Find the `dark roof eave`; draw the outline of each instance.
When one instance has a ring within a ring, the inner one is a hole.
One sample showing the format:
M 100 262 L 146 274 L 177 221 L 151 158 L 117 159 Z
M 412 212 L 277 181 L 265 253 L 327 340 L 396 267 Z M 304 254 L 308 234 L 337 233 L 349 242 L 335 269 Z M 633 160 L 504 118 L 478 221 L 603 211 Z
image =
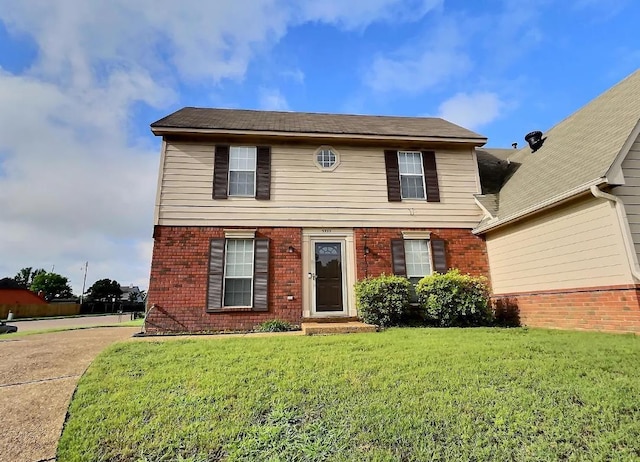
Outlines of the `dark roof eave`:
M 282 137 L 307 138 L 325 138 L 374 140 L 423 141 L 442 143 L 458 143 L 471 144 L 475 146 L 483 146 L 489 140 L 485 137 L 466 137 L 444 136 L 431 135 L 422 137 L 398 134 L 399 135 L 382 135 L 362 133 L 346 133 L 312 132 L 274 131 L 252 130 L 213 129 L 164 126 L 152 124 L 151 130 L 154 135 L 159 136 L 182 134 L 194 134 L 207 135 L 215 134 L 246 135 Z

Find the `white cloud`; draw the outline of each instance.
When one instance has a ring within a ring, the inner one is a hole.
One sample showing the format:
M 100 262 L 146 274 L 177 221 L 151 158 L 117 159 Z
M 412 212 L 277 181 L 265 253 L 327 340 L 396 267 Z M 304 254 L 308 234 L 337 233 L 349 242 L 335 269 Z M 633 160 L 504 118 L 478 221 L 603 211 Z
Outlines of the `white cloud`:
M 456 24 L 452 22 L 444 22 L 427 41 L 415 41 L 405 48 L 388 55 L 381 55 L 376 57 L 365 75 L 365 81 L 372 90 L 384 93 L 397 92 L 416 94 L 456 77 L 463 75 L 471 69 L 471 60 L 461 46 L 462 42 L 461 32 Z
M 490 123 L 500 117 L 501 112 L 505 105 L 500 99 L 497 94 L 489 92 L 478 92 L 474 93 L 459 93 L 440 104 L 438 111 L 438 116 L 444 119 L 457 124 L 463 127 L 474 130 Z
M 303 84 L 305 80 L 305 73 L 300 69 L 296 68 L 294 69 L 282 70 L 280 73 L 281 76 L 294 82 L 298 84 Z
M 286 111 L 290 110 L 289 105 L 286 99 L 278 89 L 271 89 L 261 88 L 259 96 L 259 109 L 278 111 Z
M 346 29 L 363 28 L 376 21 L 414 21 L 442 2 L 434 0 L 358 0 L 351 2 L 332 1 L 238 0 L 204 2 L 197 0 L 98 0 L 87 2 L 76 0 L 37 0 L 26 2 L 0 0 L 0 20 L 11 34 L 34 41 L 38 53 L 27 70 L 17 75 L 0 70 L 0 277 L 9 276 L 25 266 L 51 268 L 71 278 L 76 293 L 81 289 L 83 263 L 89 261 L 88 283 L 106 277 L 147 287 L 159 143 L 132 137 L 132 117 L 136 104 L 164 108 L 178 100 L 178 87 L 194 81 L 207 86 L 208 91 L 226 79 L 242 80 L 253 57 L 278 42 L 290 27 L 314 20 Z M 286 97 L 277 90 L 264 89 L 260 103 L 271 108 L 287 109 Z
M 361 28 L 378 21 L 411 22 L 420 20 L 424 15 L 433 10 L 442 6 L 445 0 L 353 0 L 349 1 L 341 0 L 307 0 L 300 3 L 301 12 L 302 16 L 310 19 L 339 25 L 347 29 Z
M 73 278 L 74 288 L 78 291 L 80 282 L 78 269 L 85 260 L 110 268 L 96 277 L 119 277 L 139 283 L 141 279 L 139 268 L 145 265 L 129 248 L 150 240 L 158 160 L 157 147 L 126 139 L 124 128 L 127 121 L 127 105 L 132 91 L 153 95 L 153 87 L 147 90 L 148 81 L 114 76 L 109 86 L 81 94 L 30 78 L 2 73 L 0 77 L 0 107 L 20 109 L 11 111 L 0 111 L 0 151 L 6 152 L 3 163 L 3 176 L 0 180 L 0 207 L 2 211 L 0 231 L 0 275 L 12 275 L 22 266 L 41 266 L 49 269 L 54 265 L 59 272 Z

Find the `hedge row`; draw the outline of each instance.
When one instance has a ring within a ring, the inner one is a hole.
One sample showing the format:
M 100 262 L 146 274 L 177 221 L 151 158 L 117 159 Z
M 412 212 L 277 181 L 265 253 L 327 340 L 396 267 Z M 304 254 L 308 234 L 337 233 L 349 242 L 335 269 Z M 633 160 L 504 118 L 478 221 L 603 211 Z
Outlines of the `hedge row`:
M 490 305 L 489 289 L 486 278 L 461 274 L 456 268 L 445 274 L 435 273 L 420 280 L 416 286 L 417 304 L 411 304 L 412 284 L 405 277 L 384 275 L 373 278 L 367 278 L 358 282 L 355 287 L 359 313 L 363 321 L 383 327 L 408 324 L 446 327 L 457 326 L 463 327 L 492 325 L 497 322 Z

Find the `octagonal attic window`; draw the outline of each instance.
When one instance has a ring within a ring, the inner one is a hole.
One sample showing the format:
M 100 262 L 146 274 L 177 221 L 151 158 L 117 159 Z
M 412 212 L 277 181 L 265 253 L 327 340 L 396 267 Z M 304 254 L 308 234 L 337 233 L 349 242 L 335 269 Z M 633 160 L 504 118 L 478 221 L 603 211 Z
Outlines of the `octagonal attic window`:
M 322 146 L 316 151 L 315 156 L 315 162 L 318 168 L 322 169 L 320 170 L 330 171 L 334 170 L 339 164 L 339 155 L 333 148 L 326 146 Z

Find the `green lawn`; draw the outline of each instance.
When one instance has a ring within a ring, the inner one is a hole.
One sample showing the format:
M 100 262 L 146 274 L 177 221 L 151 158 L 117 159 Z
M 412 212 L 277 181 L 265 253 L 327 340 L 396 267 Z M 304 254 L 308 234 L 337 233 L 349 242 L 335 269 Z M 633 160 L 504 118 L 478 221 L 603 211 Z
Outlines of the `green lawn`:
M 394 329 L 382 333 L 316 337 L 225 338 L 160 342 L 131 342 L 114 345 L 98 357 L 82 378 L 71 405 L 59 447 L 59 461 L 144 461 L 177 460 L 200 461 L 229 460 L 309 461 L 550 460 L 640 460 L 640 336 L 517 329 Z

